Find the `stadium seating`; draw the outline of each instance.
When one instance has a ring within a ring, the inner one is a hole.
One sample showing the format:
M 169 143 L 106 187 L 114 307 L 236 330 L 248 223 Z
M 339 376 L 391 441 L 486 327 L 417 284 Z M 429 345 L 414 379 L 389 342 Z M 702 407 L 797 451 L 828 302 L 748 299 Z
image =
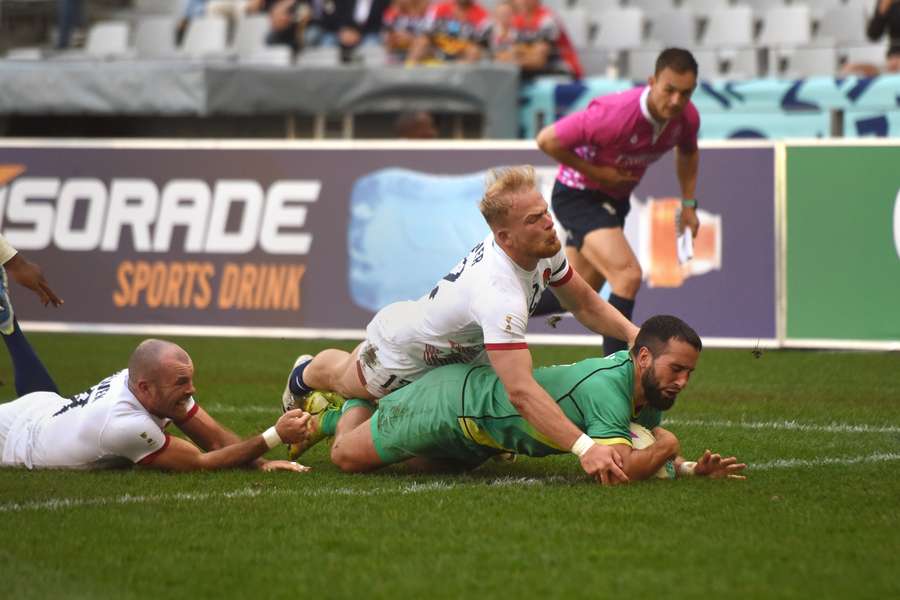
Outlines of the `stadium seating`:
M 586 9 L 589 13 L 594 13 L 612 10 L 618 10 L 621 6 L 621 2 L 618 0 L 577 0 L 576 6 Z
M 820 21 L 817 35 L 821 38 L 825 38 L 839 45 L 864 45 L 869 43 L 866 33 L 866 22 L 865 13 L 861 5 L 853 4 L 845 6 L 840 6 L 824 11 Z
M 622 9 L 601 12 L 594 17 L 594 23 L 598 26 L 592 44 L 595 48 L 602 48 L 610 50 L 622 50 L 640 47 L 643 42 L 643 11 L 636 8 L 626 8 Z
M 577 48 L 583 48 L 588 46 L 590 21 L 588 19 L 588 11 L 583 8 L 573 8 L 568 10 L 559 11 L 558 15 L 573 45 Z
M 291 49 L 287 46 L 268 46 L 265 42 L 269 27 L 269 21 L 266 15 L 259 14 L 255 15 L 249 15 L 237 20 L 235 29 L 233 49 L 238 61 L 244 63 L 289 65 L 291 61 Z
M 780 53 L 779 57 L 785 66 L 778 72 L 778 76 L 795 78 L 819 75 L 829 75 L 836 72 L 838 63 L 836 49 L 832 46 L 808 46 L 795 48 Z
M 868 44 L 856 46 L 851 45 L 838 48 L 838 56 L 849 63 L 865 63 L 877 65 L 884 65 L 886 54 L 886 46 L 882 44 Z
M 811 19 L 808 7 L 804 5 L 795 5 L 790 7 L 782 6 L 768 9 L 764 14 L 762 28 L 759 38 L 759 43 L 764 46 L 780 48 L 804 46 L 810 42 Z
M 693 13 L 686 10 L 664 10 L 653 12 L 646 12 L 646 17 L 650 25 L 650 39 L 660 43 L 664 46 L 674 46 L 688 48 L 695 47 L 697 40 L 697 22 Z
M 134 40 L 136 57 L 144 59 L 171 59 L 179 56 L 176 44 L 176 18 L 171 16 L 156 16 L 141 18 L 137 23 Z
M 223 59 L 228 57 L 227 44 L 228 23 L 223 17 L 215 16 L 208 16 L 199 18 L 190 19 L 181 49 L 184 54 L 193 59 Z
M 685 10 L 689 10 L 693 12 L 697 15 L 706 15 L 715 10 L 722 10 L 730 7 L 730 0 L 682 0 L 681 8 Z
M 698 57 L 703 78 L 745 78 L 763 75 L 787 77 L 834 74 L 842 60 L 881 64 L 884 60 L 884 45 L 872 45 L 866 36 L 866 13 L 872 11 L 874 0 L 543 0 L 546 5 L 554 9 L 590 75 L 617 75 L 642 79 L 651 69 L 660 48 L 671 46 L 689 47 Z M 187 24 L 182 45 L 176 45 L 176 29 L 184 14 L 187 0 L 132 0 L 127 17 L 99 20 L 90 27 L 83 50 L 55 53 L 49 48 L 15 48 L 6 54 L 8 59 L 115 60 L 235 60 L 242 63 L 291 65 L 294 53 L 287 46 L 266 46 L 269 23 L 266 14 L 240 16 L 231 20 L 233 34 L 229 41 L 229 20 L 216 16 L 193 18 Z M 308 48 L 299 53 L 298 65 L 333 65 L 341 63 L 335 50 Z M 382 66 L 388 61 L 382 48 L 360 48 L 355 54 L 365 65 Z M 607 70 L 611 63 L 619 68 Z
M 672 10 L 676 8 L 676 4 L 674 0 L 627 0 L 627 6 L 632 7 L 639 8 L 647 14 L 658 11 Z
M 701 41 L 702 46 L 715 48 L 726 47 L 730 48 L 754 46 L 753 33 L 753 11 L 747 6 L 736 6 L 730 8 L 715 10 L 709 13 L 706 30 Z

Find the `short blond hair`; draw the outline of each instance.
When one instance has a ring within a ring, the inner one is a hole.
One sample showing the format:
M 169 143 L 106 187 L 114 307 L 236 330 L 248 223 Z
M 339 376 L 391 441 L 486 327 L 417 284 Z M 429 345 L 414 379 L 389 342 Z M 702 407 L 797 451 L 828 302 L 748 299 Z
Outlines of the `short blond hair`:
M 505 167 L 490 170 L 486 178 L 485 191 L 479 205 L 480 211 L 488 224 L 492 229 L 504 221 L 512 204 L 513 197 L 519 194 L 536 188 L 536 176 L 534 168 L 528 164 L 519 166 Z

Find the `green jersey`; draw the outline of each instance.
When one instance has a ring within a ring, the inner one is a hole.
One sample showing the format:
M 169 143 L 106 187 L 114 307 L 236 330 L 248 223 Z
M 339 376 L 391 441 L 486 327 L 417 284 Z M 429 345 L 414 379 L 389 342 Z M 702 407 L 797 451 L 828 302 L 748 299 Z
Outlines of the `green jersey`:
M 379 456 L 388 464 L 414 456 L 442 457 L 476 463 L 495 453 L 508 452 L 536 456 L 568 452 L 569 448 L 561 448 L 540 433 L 517 412 L 494 371 L 487 366 L 452 365 L 432 370 L 416 381 L 382 398 L 371 422 L 373 440 Z M 635 421 L 651 429 L 661 423 L 661 412 L 647 405 L 636 413 L 633 404 L 634 366 L 628 351 L 621 351 L 607 357 L 587 359 L 570 365 L 548 367 L 534 370 L 535 379 L 558 404 L 566 416 L 580 429 L 600 443 L 631 445 L 629 422 Z
M 649 406 L 636 413 L 633 406 L 634 365 L 627 349 L 603 358 L 591 358 L 569 365 L 545 367 L 535 370 L 534 375 L 536 381 L 558 404 L 568 419 L 600 444 L 631 444 L 629 422 L 634 420 L 651 429 L 661 423 L 661 412 Z M 558 446 L 539 432 L 519 414 L 510 402 L 503 386 L 494 372 L 488 367 L 470 368 L 460 400 L 460 415 L 458 421 L 466 437 L 480 445 L 532 456 L 541 456 L 570 451 Z

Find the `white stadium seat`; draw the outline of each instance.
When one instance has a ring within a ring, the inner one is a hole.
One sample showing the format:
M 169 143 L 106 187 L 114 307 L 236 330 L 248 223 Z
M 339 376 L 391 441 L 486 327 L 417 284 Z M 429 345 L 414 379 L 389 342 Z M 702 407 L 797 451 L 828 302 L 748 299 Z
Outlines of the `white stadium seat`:
M 787 62 L 786 70 L 780 74 L 783 76 L 794 77 L 831 76 L 836 73 L 838 66 L 837 50 L 832 46 L 811 46 L 794 48 L 782 56 Z
M 234 51 L 239 61 L 244 63 L 289 65 L 291 61 L 291 48 L 284 45 L 270 46 L 266 45 L 266 39 L 270 26 L 268 17 L 263 14 L 252 14 L 237 20 L 234 39 Z
M 759 44 L 771 47 L 794 47 L 806 45 L 810 42 L 811 22 L 808 6 L 796 5 L 796 6 L 772 8 L 764 12 L 763 25 L 759 40 Z
M 85 45 L 85 52 L 89 57 L 102 59 L 115 58 L 125 58 L 129 52 L 129 39 L 130 29 L 128 23 L 123 21 L 100 21 L 90 26 Z
M 597 48 L 616 50 L 628 49 L 640 47 L 643 43 L 643 11 L 636 8 L 627 8 L 619 10 L 607 11 L 599 13 L 594 20 L 598 27 L 592 45 Z
M 695 13 L 695 15 L 704 17 L 714 10 L 720 10 L 730 8 L 730 0 L 682 0 L 681 7 L 682 10 L 689 10 Z
M 701 42 L 703 46 L 714 47 L 745 47 L 753 45 L 753 14 L 751 9 L 744 5 L 725 9 L 715 10 L 710 13 L 705 33 Z
M 666 46 L 674 46 L 688 48 L 695 46 L 697 42 L 697 22 L 693 13 L 686 10 L 666 10 L 662 11 L 645 13 L 650 24 L 650 39 Z
M 588 13 L 586 9 L 580 8 L 575 8 L 566 10 L 559 11 L 558 16 L 564 27 L 572 44 L 577 48 L 585 48 L 588 44 L 589 26 Z
M 181 49 L 190 58 L 198 59 L 223 58 L 227 55 L 226 51 L 227 39 L 227 20 L 219 16 L 209 16 L 190 19 Z
M 144 59 L 170 59 L 178 56 L 175 40 L 177 22 L 175 17 L 167 16 L 157 16 L 155 17 L 147 17 L 139 19 L 136 26 L 134 46 L 137 57 Z
M 869 41 L 866 36 L 866 19 L 864 9 L 859 5 L 850 5 L 843 7 L 838 7 L 825 11 L 820 21 L 817 36 L 827 38 L 840 45 L 848 44 L 861 45 L 867 45 Z
M 622 3 L 618 0 L 578 0 L 573 7 L 576 8 L 582 8 L 592 13 L 619 9 Z

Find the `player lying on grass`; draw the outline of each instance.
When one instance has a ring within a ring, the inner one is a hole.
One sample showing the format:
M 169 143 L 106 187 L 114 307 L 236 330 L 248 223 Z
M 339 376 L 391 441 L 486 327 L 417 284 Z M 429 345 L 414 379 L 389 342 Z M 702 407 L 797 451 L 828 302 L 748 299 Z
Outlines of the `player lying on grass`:
M 375 401 L 415 380 L 433 368 L 454 363 L 491 364 L 513 407 L 551 445 L 577 453 L 585 472 L 604 481 L 626 479 L 619 465 L 621 459 L 609 446 L 597 446 L 565 416 L 547 392 L 532 377 L 532 358 L 525 339 L 528 320 L 543 290 L 551 287 L 582 324 L 592 331 L 631 341 L 639 329 L 591 289 L 567 262 L 546 203 L 540 193 L 532 166 L 521 166 L 493 170 L 479 208 L 492 232 L 428 293 L 417 300 L 391 304 L 379 311 L 367 327 L 365 340 L 351 353 L 333 349 L 321 352 L 315 357 L 300 357 L 293 367 L 283 399 L 283 408 L 309 408 L 302 398 L 314 389 L 328 389 L 348 397 Z
M 415 382 L 382 398 L 376 410 L 361 400 L 350 400 L 340 408 L 329 408 L 312 417 L 310 442 L 335 431 L 336 422 L 357 412 L 368 418 L 353 430 L 336 436 L 331 452 L 332 462 L 346 472 L 365 472 L 405 460 L 418 470 L 472 469 L 494 455 L 509 452 L 537 457 L 568 452 L 542 435 L 521 416 L 512 405 L 497 375 L 487 366 L 452 365 L 431 371 Z M 604 358 L 586 359 L 574 364 L 536 369 L 533 376 L 546 389 L 568 418 L 592 438 L 592 443 L 615 446 L 624 461 L 623 469 L 631 481 L 652 477 L 670 460 L 676 474 L 715 477 L 743 478 L 744 464 L 708 451 L 695 463 L 680 457 L 677 437 L 660 427 L 662 412 L 672 407 L 678 394 L 686 387 L 702 348 L 700 338 L 686 323 L 673 316 L 655 316 L 643 323 L 632 351 L 620 351 Z M 657 442 L 644 449 L 634 449 L 629 427 L 632 420 L 653 431 Z
M 296 463 L 282 460 L 269 462 L 259 458 L 274 446 L 287 442 L 301 442 L 306 438 L 308 415 L 299 410 L 286 412 L 268 431 L 243 441 L 212 418 L 194 401 L 193 364 L 186 351 L 173 343 L 150 339 L 140 343 L 129 359 L 128 368 L 108 377 L 86 391 L 69 398 L 47 391 L 33 392 L 0 406 L 0 466 L 24 466 L 28 468 L 58 468 L 91 469 L 136 465 L 176 471 L 191 471 L 245 466 L 268 470 L 309 470 Z M 198 445 L 170 436 L 165 430 L 172 421 Z

